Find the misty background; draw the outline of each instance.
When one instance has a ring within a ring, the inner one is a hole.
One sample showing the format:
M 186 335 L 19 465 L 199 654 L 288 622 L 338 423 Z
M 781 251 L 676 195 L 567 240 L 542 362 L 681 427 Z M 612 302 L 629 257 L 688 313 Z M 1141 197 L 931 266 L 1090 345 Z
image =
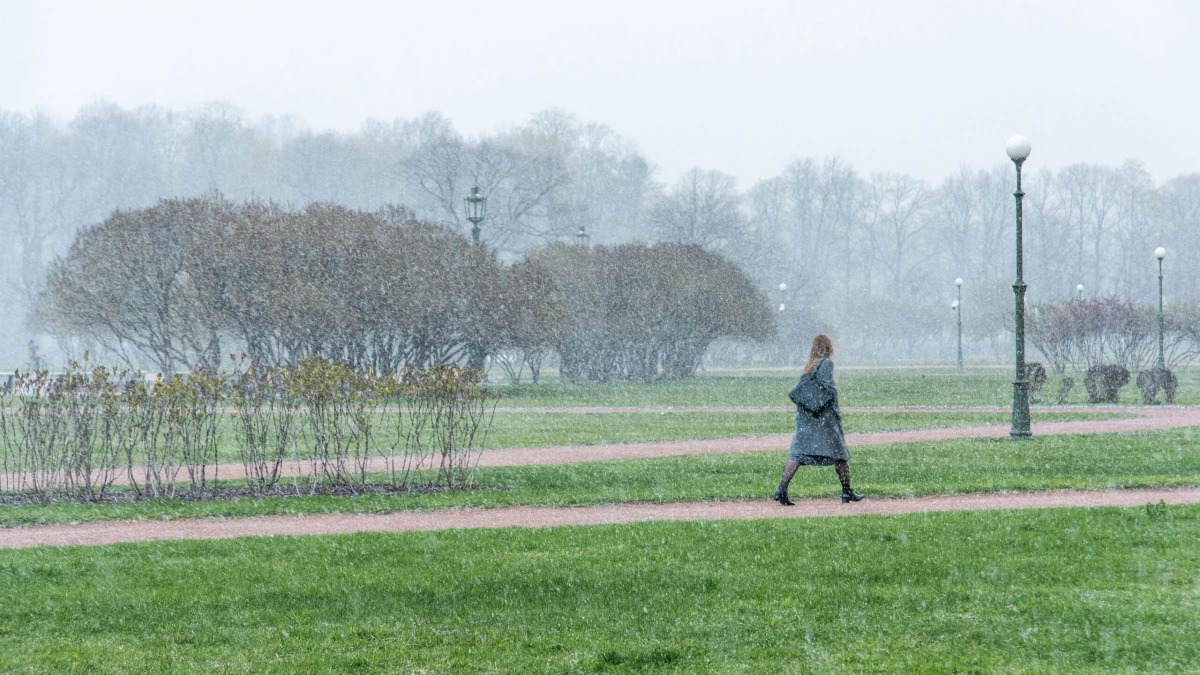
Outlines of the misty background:
M 967 357 L 1011 359 L 1014 171 L 1002 152 L 1005 138 L 1019 132 L 1034 141 L 1025 169 L 1026 273 L 1030 302 L 1065 300 L 1083 283 L 1086 297 L 1117 295 L 1146 305 L 1156 299 L 1154 246 L 1167 246 L 1167 300 L 1200 300 L 1200 169 L 1195 160 L 1200 133 L 1192 118 L 1200 97 L 1189 83 L 1200 49 L 1188 34 L 1200 15 L 1191 3 L 729 3 L 610 3 L 572 8 L 532 1 L 503 7 L 481 3 L 219 3 L 61 3 L 9 5 L 0 26 L 0 58 L 19 67 L 0 68 L 0 234 L 7 243 L 0 259 L 1 363 L 24 366 L 30 338 L 47 352 L 53 344 L 25 324 L 51 260 L 65 252 L 78 229 L 99 223 L 117 209 L 145 208 L 160 199 L 219 192 L 229 199 L 272 199 L 297 208 L 315 200 L 372 210 L 390 202 L 467 235 L 461 199 L 476 184 L 490 197 L 482 240 L 506 262 L 585 227 L 593 244 L 668 241 L 700 244 L 735 261 L 766 291 L 785 331 L 830 330 L 852 359 L 952 359 L 954 277 L 962 277 Z

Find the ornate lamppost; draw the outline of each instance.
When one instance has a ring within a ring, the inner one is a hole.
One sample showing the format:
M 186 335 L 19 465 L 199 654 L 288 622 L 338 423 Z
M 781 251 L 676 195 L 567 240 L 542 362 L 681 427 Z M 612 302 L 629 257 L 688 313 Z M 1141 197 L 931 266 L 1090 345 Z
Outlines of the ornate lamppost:
M 955 283 L 957 290 L 957 298 L 952 304 L 952 309 L 956 310 L 957 318 L 957 367 L 962 370 L 963 366 L 962 333 L 961 306 L 961 291 L 963 283 L 963 278 L 956 278 Z
M 1016 167 L 1016 190 L 1014 194 L 1016 202 L 1016 280 L 1013 286 L 1015 301 L 1015 367 L 1014 396 L 1010 437 L 1015 440 L 1032 438 L 1030 422 L 1028 382 L 1025 367 L 1024 311 L 1026 286 L 1023 279 L 1023 243 L 1022 234 L 1023 218 L 1022 209 L 1024 193 L 1021 186 L 1022 165 L 1031 152 L 1031 142 L 1023 136 L 1013 136 L 1006 142 L 1006 152 Z
M 1158 362 L 1159 378 L 1165 377 L 1164 338 L 1163 284 L 1163 279 L 1162 264 L 1166 254 L 1165 248 L 1161 247 L 1157 247 L 1154 252 L 1154 256 L 1158 259 L 1158 279 L 1159 301 L 1158 324 Z
M 464 197 L 464 202 L 466 215 L 466 219 L 472 223 L 472 236 L 473 240 L 476 245 L 480 245 L 480 229 L 479 225 L 484 219 L 486 211 L 486 205 L 487 197 L 480 195 L 479 187 L 473 187 L 470 195 Z

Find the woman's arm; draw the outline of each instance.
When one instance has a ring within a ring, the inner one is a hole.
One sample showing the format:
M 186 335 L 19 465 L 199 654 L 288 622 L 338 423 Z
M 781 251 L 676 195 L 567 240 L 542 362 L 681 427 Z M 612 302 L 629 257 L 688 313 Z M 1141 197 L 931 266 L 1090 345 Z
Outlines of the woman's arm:
M 837 421 L 839 433 L 843 434 L 840 410 L 837 400 L 837 392 L 835 379 L 833 375 L 833 364 L 831 359 L 825 359 L 815 371 L 818 382 L 833 392 L 833 398 L 831 407 L 834 417 Z
M 819 384 L 832 389 L 835 388 L 835 381 L 833 375 L 833 362 L 829 359 L 824 359 L 814 370 L 813 376 Z

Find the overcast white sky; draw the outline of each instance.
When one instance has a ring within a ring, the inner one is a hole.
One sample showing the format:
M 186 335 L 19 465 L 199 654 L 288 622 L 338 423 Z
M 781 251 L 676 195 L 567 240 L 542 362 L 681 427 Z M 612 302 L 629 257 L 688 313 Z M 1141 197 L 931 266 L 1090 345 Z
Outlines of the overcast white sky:
M 524 122 L 535 111 L 555 107 L 607 124 L 634 141 L 670 181 L 692 165 L 736 174 L 743 186 L 778 172 L 793 156 L 839 154 L 865 172 L 896 169 L 936 182 L 964 163 L 985 167 L 1005 160 L 1004 141 L 1015 132 L 1029 136 L 1034 144 L 1029 169 L 1082 161 L 1115 164 L 1128 157 L 1142 159 L 1158 179 L 1200 170 L 1200 1 L 938 2 L 607 0 L 602 2 L 425 0 L 420 2 L 259 0 L 178 0 L 57 2 L 0 0 L 0 109 L 28 112 L 37 108 L 68 118 L 81 106 L 101 98 L 127 107 L 152 103 L 178 108 L 227 99 L 253 116 L 296 114 L 314 129 L 356 129 L 365 118 L 409 118 L 433 109 L 444 112 L 468 135 Z

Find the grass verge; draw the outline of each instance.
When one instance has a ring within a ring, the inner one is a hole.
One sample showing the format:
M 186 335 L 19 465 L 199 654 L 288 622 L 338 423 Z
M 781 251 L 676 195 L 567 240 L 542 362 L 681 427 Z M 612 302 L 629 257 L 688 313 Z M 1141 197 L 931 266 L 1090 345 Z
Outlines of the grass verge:
M 487 439 L 488 448 L 509 448 L 604 444 L 677 440 L 723 438 L 788 434 L 794 431 L 794 411 L 781 409 L 778 413 L 549 413 L 497 413 Z M 939 411 L 914 413 L 872 412 L 844 412 L 844 425 L 846 433 L 897 431 L 1010 423 L 1011 414 L 998 412 Z M 1032 415 L 1035 422 L 1112 419 L 1126 416 L 1114 413 L 1036 412 Z
M 566 406 L 595 407 L 783 406 L 787 404 L 786 394 L 794 386 L 801 370 L 790 372 L 701 372 L 696 378 L 676 382 L 589 384 L 571 385 L 550 378 L 538 385 L 496 386 L 504 395 L 499 404 L 503 407 L 549 407 Z M 895 369 L 836 369 L 840 399 L 843 406 L 1009 406 L 1012 402 L 1012 371 L 1005 369 L 968 368 L 964 370 L 916 367 Z M 1178 373 L 1179 381 L 1176 403 L 1183 405 L 1200 405 L 1200 368 L 1188 368 Z M 1045 404 L 1054 404 L 1063 376 L 1051 373 L 1036 399 Z M 1067 401 L 1071 405 L 1088 404 L 1082 373 L 1068 372 L 1075 382 Z M 1130 383 L 1121 390 L 1119 404 L 1140 405 L 1140 391 L 1135 387 L 1135 374 Z
M 1194 672 L 1200 665 L 1196 580 L 1200 575 L 1200 507 L 1184 507 L 921 514 L 784 521 L 653 523 L 540 530 L 466 531 L 133 544 L 94 548 L 0 551 L 0 672 L 312 672 L 731 673 Z

